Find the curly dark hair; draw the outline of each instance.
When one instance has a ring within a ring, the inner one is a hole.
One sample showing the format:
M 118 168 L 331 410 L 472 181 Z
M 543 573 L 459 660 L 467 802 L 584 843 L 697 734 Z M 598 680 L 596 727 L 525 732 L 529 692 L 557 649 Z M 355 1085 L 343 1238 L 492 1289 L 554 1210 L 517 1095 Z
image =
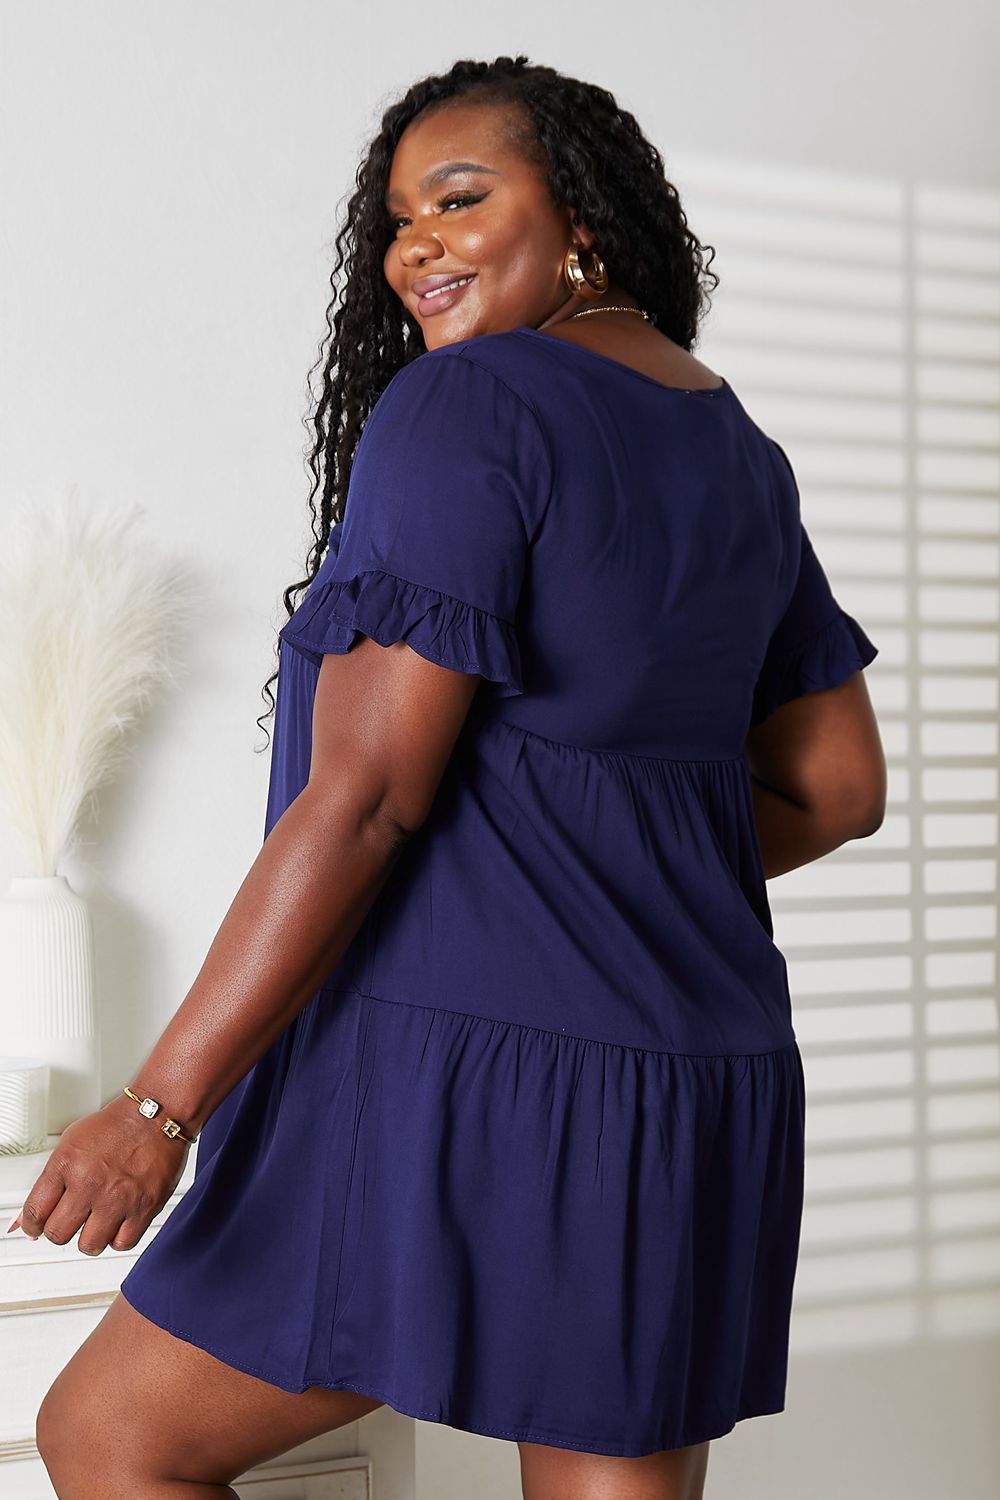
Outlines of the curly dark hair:
M 709 268 L 715 247 L 702 245 L 689 228 L 675 188 L 664 176 L 662 156 L 610 91 L 519 57 L 500 56 L 491 61 L 457 60 L 446 73 L 423 78 L 384 111 L 379 129 L 358 169 L 345 220 L 334 241 L 336 259 L 330 277 L 334 295 L 326 310 L 327 330 L 308 381 L 322 365 L 322 384 L 312 415 L 305 419 L 313 443 L 307 460 L 314 480 L 309 496 L 314 540 L 306 561 L 306 578 L 285 588 L 282 598 L 290 618 L 296 606 L 292 598 L 307 589 L 321 565 L 332 527 L 342 521 L 354 455 L 366 418 L 393 375 L 426 350 L 419 324 L 384 279 L 384 258 L 395 233 L 383 202 L 395 149 L 406 127 L 425 111 L 457 102 L 513 105 L 511 139 L 541 168 L 554 203 L 573 207 L 590 230 L 615 282 L 636 297 L 660 330 L 689 352 L 720 278 Z M 274 709 L 273 672 L 262 691 L 270 707 L 257 721 L 261 728 Z

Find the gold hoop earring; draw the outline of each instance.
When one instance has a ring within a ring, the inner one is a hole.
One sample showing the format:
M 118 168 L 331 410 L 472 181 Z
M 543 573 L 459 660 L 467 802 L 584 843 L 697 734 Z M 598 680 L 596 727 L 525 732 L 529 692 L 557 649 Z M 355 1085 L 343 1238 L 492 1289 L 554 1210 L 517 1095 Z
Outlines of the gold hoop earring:
M 605 292 L 609 284 L 609 278 L 605 264 L 594 249 L 589 251 L 592 261 L 592 269 L 597 281 L 589 281 L 580 264 L 579 251 L 577 245 L 570 245 L 565 254 L 563 265 L 563 278 L 570 292 L 587 300 L 593 300 Z

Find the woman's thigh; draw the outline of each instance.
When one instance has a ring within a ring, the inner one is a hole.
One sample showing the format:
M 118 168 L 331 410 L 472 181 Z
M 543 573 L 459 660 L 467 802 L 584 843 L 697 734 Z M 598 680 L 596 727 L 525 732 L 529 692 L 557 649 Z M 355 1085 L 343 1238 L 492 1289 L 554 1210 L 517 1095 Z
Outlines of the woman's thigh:
M 230 1366 L 141 1316 L 120 1293 L 50 1386 L 37 1413 L 36 1432 L 38 1448 L 60 1494 L 104 1494 L 92 1481 L 108 1472 L 108 1495 L 142 1494 L 142 1481 L 176 1480 L 227 1484 L 246 1469 L 285 1452 L 310 1438 L 360 1418 L 385 1403 L 370 1397 L 313 1386 L 301 1394 L 291 1393 Z
M 702 1500 L 710 1443 L 706 1442 L 637 1458 L 617 1458 L 519 1441 L 523 1500 Z

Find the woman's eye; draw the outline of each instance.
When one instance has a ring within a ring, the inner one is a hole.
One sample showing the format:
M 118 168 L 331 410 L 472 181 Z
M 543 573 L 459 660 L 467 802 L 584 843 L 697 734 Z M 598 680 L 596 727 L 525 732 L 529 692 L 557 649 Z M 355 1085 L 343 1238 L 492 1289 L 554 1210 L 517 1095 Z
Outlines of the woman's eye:
M 482 200 L 487 194 L 474 195 L 470 194 L 458 194 L 442 200 L 440 206 L 445 210 L 452 204 L 463 206 L 474 204 Z M 396 230 L 401 222 L 405 221 L 405 216 L 392 216 L 390 220 L 390 227 Z
M 469 194 L 459 194 L 443 201 L 442 207 L 446 207 L 452 203 L 456 203 L 463 206 L 471 205 L 481 200 L 486 194 L 473 195 Z

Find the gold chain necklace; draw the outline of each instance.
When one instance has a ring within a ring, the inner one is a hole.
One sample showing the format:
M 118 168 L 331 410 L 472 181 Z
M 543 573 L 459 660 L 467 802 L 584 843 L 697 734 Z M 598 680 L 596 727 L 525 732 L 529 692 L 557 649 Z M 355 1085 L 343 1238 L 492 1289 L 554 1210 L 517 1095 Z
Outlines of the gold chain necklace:
M 650 316 L 644 309 L 615 305 L 604 305 L 583 310 L 569 316 L 565 321 L 569 321 L 579 317 L 607 311 L 619 311 L 637 314 L 646 321 L 650 321 Z

